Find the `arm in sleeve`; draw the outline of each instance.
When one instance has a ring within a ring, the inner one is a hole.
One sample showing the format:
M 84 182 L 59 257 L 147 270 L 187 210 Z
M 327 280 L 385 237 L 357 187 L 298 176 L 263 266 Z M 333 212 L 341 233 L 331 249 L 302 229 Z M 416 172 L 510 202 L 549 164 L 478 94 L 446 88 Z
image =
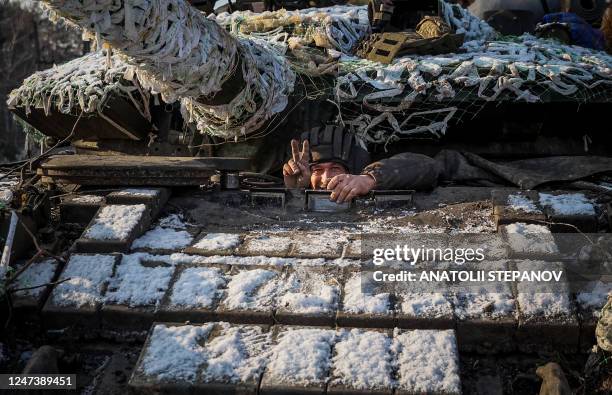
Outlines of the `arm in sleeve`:
M 382 190 L 403 189 L 426 190 L 434 188 L 438 184 L 438 179 L 442 171 L 441 165 L 433 159 L 425 155 L 406 152 L 373 163 L 369 165 L 364 169 L 363 174 L 367 174 L 373 177 L 376 181 L 376 189 Z

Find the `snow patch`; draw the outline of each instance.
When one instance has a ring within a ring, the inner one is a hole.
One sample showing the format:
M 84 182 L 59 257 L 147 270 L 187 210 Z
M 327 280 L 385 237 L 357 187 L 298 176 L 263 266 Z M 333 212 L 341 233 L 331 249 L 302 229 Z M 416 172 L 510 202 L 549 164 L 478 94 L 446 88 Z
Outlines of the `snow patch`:
M 333 358 L 332 384 L 338 384 L 352 388 L 362 390 L 389 389 L 393 387 L 395 383 L 392 377 L 393 365 L 393 355 L 391 351 L 392 340 L 386 334 L 374 331 L 365 331 L 361 329 L 353 329 L 348 332 L 344 330 L 335 346 L 335 354 Z
M 70 306 L 79 308 L 86 305 L 93 306 L 102 300 L 101 294 L 106 281 L 111 277 L 116 259 L 113 255 L 86 255 L 74 254 L 70 258 L 65 268 L 60 277 L 60 280 L 70 278 L 70 280 L 58 284 L 54 289 L 52 295 L 53 303 L 60 306 Z
M 288 250 L 292 240 L 288 237 L 269 234 L 265 234 L 257 236 L 249 235 L 245 241 L 245 244 L 248 239 L 247 249 L 250 253 L 257 254 L 265 254 L 263 255 L 278 253 L 283 253 Z
M 187 229 L 188 225 L 184 221 L 182 214 L 170 214 L 158 220 L 158 226 L 165 228 L 169 228 L 179 230 L 183 230 Z
M 450 303 L 443 293 L 434 292 L 428 293 L 423 293 L 419 292 L 415 293 L 408 292 L 400 294 L 401 304 L 401 312 L 406 315 L 416 317 L 426 317 L 431 318 L 452 316 L 453 311 Z
M 128 238 L 135 227 L 138 225 L 146 211 L 146 207 L 143 203 L 136 205 L 109 205 L 102 207 L 94 219 L 93 223 L 85 232 L 83 236 L 85 239 L 104 240 L 124 240 Z
M 459 374 L 458 354 L 454 330 L 413 330 L 395 336 L 396 346 L 398 350 L 399 378 L 399 389 L 412 393 L 430 393 L 461 394 L 461 384 Z
M 576 297 L 578 303 L 582 310 L 591 311 L 595 317 L 599 317 L 601 313 L 600 311 L 606 303 L 609 295 L 612 291 L 612 284 L 597 281 L 592 283 L 592 289 L 588 292 L 579 292 Z
M 314 272 L 307 269 L 298 269 L 294 272 L 290 273 L 284 285 L 285 288 L 279 302 L 279 307 L 286 311 L 307 314 L 328 313 L 336 310 L 340 292 L 338 283 L 334 284 L 335 279 L 326 274 Z
M 166 250 L 179 249 L 189 246 L 194 238 L 189 232 L 182 230 L 177 230 L 170 228 L 164 228 L 159 226 L 151 230 L 150 230 L 142 236 L 134 241 L 131 248 L 133 249 L 142 248 L 157 249 Z
M 160 195 L 161 191 L 160 189 L 150 189 L 132 188 L 128 188 L 123 190 L 112 193 L 117 196 L 143 197 L 156 197 Z
M 302 254 L 315 255 L 332 254 L 336 254 L 340 252 L 343 245 L 348 243 L 349 241 L 346 233 L 338 231 L 326 231 L 322 232 L 316 232 L 300 233 L 298 237 L 294 240 L 295 244 L 294 253 L 299 255 Z
M 550 194 L 540 193 L 540 205 L 551 208 L 556 215 L 595 215 L 596 211 L 593 202 L 582 193 L 554 195 Z
M 570 315 L 572 311 L 570 299 L 569 287 L 566 282 L 552 283 L 538 283 L 534 282 L 520 281 L 517 285 L 518 296 L 517 299 L 521 313 L 526 319 L 539 318 L 550 318 Z M 522 272 L 552 270 L 562 270 L 562 266 L 559 264 L 541 261 L 522 261 L 517 263 L 517 270 Z
M 208 233 L 205 237 L 201 238 L 198 242 L 193 245 L 193 248 L 205 251 L 211 251 L 228 250 L 236 248 L 240 243 L 240 235 L 236 234 L 224 233 Z
M 71 203 L 82 204 L 87 204 L 92 205 L 101 204 L 105 201 L 103 196 L 95 195 L 76 195 L 78 196 L 71 197 L 67 200 Z
M 531 199 L 525 196 L 519 195 L 509 195 L 508 197 L 507 204 L 512 210 L 527 213 L 541 214 L 542 212 L 535 204 Z
M 213 307 L 216 300 L 220 299 L 223 294 L 223 288 L 227 282 L 226 278 L 220 269 L 216 268 L 198 267 L 184 269 L 179 278 L 174 285 L 169 305 L 193 308 L 202 308 L 209 309 Z
M 227 295 L 223 302 L 223 306 L 230 310 L 247 310 L 245 309 L 260 311 L 274 306 L 275 299 L 280 273 L 272 270 L 259 269 L 253 270 L 244 270 L 232 276 L 227 287 Z
M 531 254 L 553 254 L 560 253 L 551 232 L 546 226 L 542 225 L 519 223 L 513 223 L 504 227 L 510 247 L 513 252 Z
M 32 263 L 25 271 L 20 274 L 16 281 L 15 288 L 24 288 L 37 286 L 46 284 L 52 281 L 54 275 L 57 267 L 57 262 L 53 259 L 47 259 L 47 260 Z M 33 289 L 16 291 L 15 296 L 20 297 L 31 297 L 37 299 L 44 291 L 47 287 L 41 287 Z
M 151 267 L 144 266 L 141 262 L 140 256 L 134 254 L 132 255 L 124 255 L 121 263 L 118 267 L 115 276 L 111 279 L 105 299 L 105 303 L 119 304 L 128 305 L 132 307 L 138 306 L 155 305 L 157 306 L 167 289 L 173 273 L 174 267 L 162 263 Z
M 345 312 L 359 314 L 390 314 L 390 293 L 379 293 L 373 294 L 373 284 L 369 283 L 371 276 L 364 276 L 360 273 L 354 273 L 345 284 L 344 289 L 343 309 Z
M 151 335 L 142 363 L 142 371 L 148 376 L 153 376 L 162 381 L 181 381 L 194 382 L 199 368 L 206 360 L 206 353 L 200 342 L 207 338 L 215 324 L 210 323 L 199 326 L 176 326 L 156 325 Z
M 207 355 L 206 367 L 202 375 L 205 382 L 243 383 L 250 381 L 257 381 L 270 356 L 271 335 L 258 326 L 231 326 L 227 323 L 218 323 L 222 328 L 221 333 L 206 343 L 205 348 Z
M 321 384 L 325 382 L 331 363 L 331 349 L 336 339 L 336 331 L 326 329 L 290 329 L 280 333 L 278 343 L 274 346 L 268 367 L 266 371 L 266 380 L 275 383 L 284 383 L 305 386 Z

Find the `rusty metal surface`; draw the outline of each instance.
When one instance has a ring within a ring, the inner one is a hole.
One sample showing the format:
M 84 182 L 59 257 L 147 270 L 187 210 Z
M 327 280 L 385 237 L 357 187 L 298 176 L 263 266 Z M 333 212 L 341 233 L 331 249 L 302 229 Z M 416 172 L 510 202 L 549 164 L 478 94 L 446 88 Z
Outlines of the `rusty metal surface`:
M 45 161 L 38 170 L 38 174 L 42 176 L 42 181 L 47 183 L 91 185 L 137 185 L 172 186 L 201 185 L 207 183 L 211 175 L 218 170 L 238 171 L 249 169 L 250 160 L 243 158 L 202 158 L 180 157 L 140 156 L 108 156 L 86 155 L 63 155 L 52 157 Z
M 30 113 L 26 114 L 24 108 L 11 108 L 10 110 L 16 114 L 22 119 L 47 135 L 62 139 L 68 137 L 74 127 L 74 139 L 84 139 L 88 138 L 103 139 L 120 139 L 136 141 L 145 139 L 151 128 L 151 123 L 142 116 L 131 103 L 120 97 L 110 97 L 103 113 L 107 117 L 121 127 L 119 128 L 98 115 L 83 115 L 77 124 L 78 115 L 66 114 L 53 111 L 46 116 L 42 109 L 33 108 Z

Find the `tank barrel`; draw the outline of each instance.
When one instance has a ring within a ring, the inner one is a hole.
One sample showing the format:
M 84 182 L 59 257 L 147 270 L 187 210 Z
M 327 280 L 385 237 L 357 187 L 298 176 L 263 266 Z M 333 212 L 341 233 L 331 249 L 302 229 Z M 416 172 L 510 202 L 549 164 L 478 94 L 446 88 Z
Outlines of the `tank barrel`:
M 245 40 L 239 40 L 229 34 L 225 29 L 183 0 L 42 0 L 53 14 L 83 28 L 86 34 L 111 47 L 125 57 L 126 62 L 134 67 L 140 84 L 153 92 L 161 94 L 163 101 L 170 103 L 181 99 L 184 117 L 195 124 L 201 132 L 228 138 L 234 138 L 257 131 L 271 116 L 285 109 L 288 94 L 293 90 L 294 75 L 285 60 L 270 49 Z

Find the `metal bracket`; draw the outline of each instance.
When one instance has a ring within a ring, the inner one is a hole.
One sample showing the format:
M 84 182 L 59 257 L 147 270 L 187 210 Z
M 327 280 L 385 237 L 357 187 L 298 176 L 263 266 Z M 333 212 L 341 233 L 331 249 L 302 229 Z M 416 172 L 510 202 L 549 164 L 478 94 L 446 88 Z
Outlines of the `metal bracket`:
M 306 190 L 305 193 L 306 198 L 305 201 L 305 210 L 313 212 L 336 213 L 344 212 L 349 210 L 353 207 L 354 201 L 339 204 L 330 200 L 331 192 L 319 190 Z
M 279 188 L 251 188 L 250 191 L 251 202 L 251 206 L 256 207 L 281 208 L 285 208 L 287 197 L 287 193 L 285 189 Z
M 386 191 L 374 191 L 372 192 L 375 203 L 376 208 L 379 209 L 404 208 L 408 208 L 412 207 L 413 202 L 414 190 L 388 190 Z

